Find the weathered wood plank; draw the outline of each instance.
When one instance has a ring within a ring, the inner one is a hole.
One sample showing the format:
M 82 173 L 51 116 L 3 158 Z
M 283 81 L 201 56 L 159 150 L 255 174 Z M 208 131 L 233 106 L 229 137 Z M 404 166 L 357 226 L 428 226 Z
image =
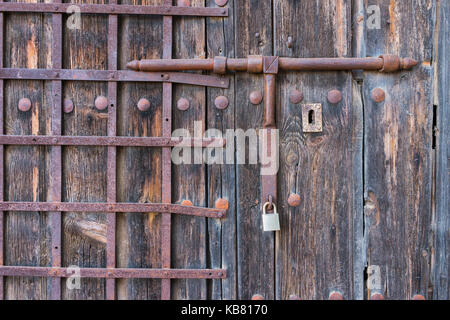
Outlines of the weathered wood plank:
M 161 203 L 161 166 L 162 152 L 160 148 L 118 148 L 118 176 L 117 195 L 118 201 L 143 203 L 150 202 Z M 131 213 L 117 216 L 118 248 L 117 256 L 118 262 L 118 267 L 129 268 L 161 268 L 161 215 L 154 213 L 145 215 Z M 162 84 L 148 83 L 124 83 L 119 86 L 118 103 L 118 136 L 162 136 Z M 128 61 L 144 58 L 162 58 L 162 17 L 133 17 L 125 16 L 119 18 L 121 27 L 119 39 L 120 49 L 118 69 L 125 69 Z M 161 281 L 153 279 L 132 279 L 128 280 L 117 280 L 118 299 L 149 300 L 159 300 L 161 296 Z M 137 109 L 137 102 L 143 98 L 147 99 L 151 105 L 148 111 L 142 112 Z M 142 1 L 142 5 L 161 5 L 164 1 Z M 134 4 L 132 0 L 121 3 Z
M 237 298 L 236 283 L 237 276 L 236 255 L 236 216 L 235 193 L 235 166 L 231 164 L 213 164 L 208 166 L 207 180 L 208 196 L 208 203 L 211 208 L 219 198 L 228 200 L 229 206 L 226 219 L 222 220 L 214 219 L 208 219 L 208 253 L 208 267 L 215 268 L 227 268 L 227 278 L 223 280 L 215 280 L 209 281 L 208 292 L 208 299 L 220 299 L 231 300 Z M 227 129 L 234 129 L 235 121 L 235 111 L 236 105 L 234 93 L 234 76 L 230 74 L 230 87 L 226 90 L 207 88 L 207 104 L 206 109 L 208 129 L 219 129 L 225 136 Z M 235 57 L 234 20 L 234 2 L 230 0 L 227 6 L 230 10 L 228 18 L 210 18 L 206 20 L 207 42 L 207 54 L 209 58 L 217 56 Z M 214 102 L 217 96 L 227 96 L 230 103 L 226 110 L 220 110 L 215 107 Z M 209 0 L 208 7 L 217 7 L 214 0 Z M 227 159 L 224 151 L 224 161 Z
M 63 147 L 62 200 L 66 202 L 107 202 L 107 147 L 73 147 Z M 108 16 L 81 15 L 81 24 L 80 29 L 71 29 L 64 27 L 63 46 L 63 68 L 72 69 L 107 69 L 107 54 Z M 107 83 L 67 81 L 64 85 L 64 98 L 73 100 L 74 112 L 63 115 L 63 135 L 94 135 L 103 136 L 107 135 L 107 128 L 108 110 L 98 111 L 94 105 L 95 99 L 99 96 L 107 96 Z M 94 242 L 89 238 L 81 234 L 74 233 L 69 230 L 73 220 L 80 219 L 106 225 L 106 215 L 90 213 L 68 213 L 63 215 L 63 266 L 96 267 L 106 267 L 106 245 L 101 242 Z M 66 285 L 66 280 L 62 282 L 62 293 L 63 299 L 105 299 L 105 279 L 82 279 L 81 284 L 81 289 L 69 290 Z M 104 1 L 94 1 L 90 3 L 104 3 Z
M 361 104 L 353 104 L 351 73 L 325 72 L 321 73 L 286 73 L 279 75 L 278 102 L 278 125 L 281 131 L 280 136 L 279 209 L 281 217 L 281 231 L 277 238 L 277 299 L 288 299 L 292 294 L 304 299 L 327 299 L 332 291 L 339 291 L 346 300 L 358 297 L 354 290 L 354 281 L 362 282 L 363 274 L 361 266 L 359 275 L 354 275 L 353 259 L 362 253 L 355 250 L 355 236 L 362 236 L 362 178 L 361 173 L 362 157 L 362 113 Z M 351 55 L 351 0 L 313 2 L 304 0 L 295 2 L 275 1 L 275 54 L 281 56 L 308 57 L 343 57 Z M 315 134 L 302 133 L 302 105 L 290 103 L 289 95 L 294 88 L 304 94 L 304 103 L 321 103 L 323 108 L 323 132 Z M 328 91 L 338 89 L 343 95 L 342 102 L 334 105 L 327 101 Z M 301 196 L 301 205 L 296 208 L 289 207 L 287 199 L 292 192 Z M 297 21 L 308 21 L 299 30 Z M 287 46 L 288 36 L 292 38 L 291 48 Z
M 5 134 L 48 134 L 50 130 L 51 100 L 51 86 L 41 81 L 4 81 L 4 126 Z M 4 67 L 41 68 L 50 67 L 50 33 L 43 30 L 51 30 L 51 19 L 48 15 L 24 14 L 10 14 L 5 17 L 5 57 Z M 4 261 L 6 265 L 49 266 L 51 250 L 48 216 L 46 213 L 13 213 L 5 213 L 5 252 Z M 16 200 L 47 201 L 47 187 L 49 179 L 49 148 L 35 147 L 5 147 L 5 200 L 16 201 Z M 5 299 L 46 299 L 50 297 L 50 282 L 43 278 L 21 277 L 8 277 L 5 282 Z M 25 97 L 29 98 L 32 104 L 31 110 L 27 112 L 18 111 L 18 100 Z
M 450 225 L 449 209 L 450 195 L 449 182 L 450 184 L 450 149 L 449 145 L 450 133 L 450 66 L 449 58 L 450 42 L 450 1 L 439 1 L 437 10 L 438 16 L 438 38 L 436 42 L 438 46 L 435 50 L 437 54 L 436 65 L 436 76 L 435 89 L 437 89 L 437 119 L 436 164 L 436 194 L 435 192 L 436 207 L 434 221 L 434 226 L 436 231 L 434 247 L 435 254 L 433 261 L 434 268 L 433 273 L 433 299 L 448 300 L 450 296 L 449 285 L 450 245 L 450 239 L 449 235 Z
M 207 263 L 206 258 L 206 219 L 190 217 L 172 216 L 172 251 L 173 255 L 172 268 L 206 268 Z M 184 200 L 190 200 L 194 205 L 203 207 L 208 205 L 206 195 L 206 166 L 202 164 L 195 164 L 191 165 L 179 165 L 173 166 L 172 180 L 173 202 L 178 203 Z M 206 58 L 205 20 L 201 18 L 184 17 L 175 19 L 173 27 L 174 41 L 174 58 Z M 174 105 L 182 96 L 190 101 L 190 108 L 184 112 L 174 108 L 173 117 L 173 129 L 186 128 L 194 135 L 194 122 L 203 123 L 203 130 L 205 130 L 206 111 L 206 89 L 187 85 L 176 85 L 174 89 Z M 206 280 L 190 280 L 172 280 L 172 299 L 207 299 Z M 204 7 L 204 0 L 191 0 L 190 6 Z
M 253 295 L 260 294 L 266 299 L 274 299 L 275 295 L 274 241 L 274 234 L 262 232 L 262 216 L 260 199 L 261 188 L 260 165 L 248 165 L 248 138 L 245 150 L 237 150 L 235 156 L 239 157 L 246 151 L 246 165 L 237 165 L 236 172 L 236 181 L 237 251 L 238 299 L 251 299 Z M 272 5 L 270 0 L 261 1 L 235 1 L 234 13 L 235 19 L 235 32 L 236 56 L 245 58 L 249 55 L 272 55 L 273 51 L 272 20 Z M 248 130 L 262 128 L 264 111 L 262 103 L 257 106 L 251 104 L 249 100 L 250 93 L 255 90 L 264 91 L 263 76 L 244 73 L 235 75 L 235 107 L 236 129 Z
M 434 27 L 433 23 L 434 1 L 430 0 L 391 1 L 385 0 L 376 0 L 370 4 L 379 6 L 381 15 L 381 29 L 367 29 L 366 53 L 370 56 L 377 56 L 384 53 L 396 54 L 411 57 L 422 62 L 413 71 L 393 74 L 364 73 L 363 93 L 365 124 L 365 150 L 364 161 L 365 201 L 365 234 L 367 238 L 367 261 L 371 279 L 368 283 L 367 296 L 377 292 L 383 293 L 386 299 L 410 299 L 418 293 L 427 297 L 430 283 L 430 267 L 432 250 L 431 211 L 433 110 L 432 87 L 433 71 L 430 65 L 432 60 Z M 371 97 L 371 91 L 376 88 L 384 89 L 387 98 L 381 103 L 376 103 Z

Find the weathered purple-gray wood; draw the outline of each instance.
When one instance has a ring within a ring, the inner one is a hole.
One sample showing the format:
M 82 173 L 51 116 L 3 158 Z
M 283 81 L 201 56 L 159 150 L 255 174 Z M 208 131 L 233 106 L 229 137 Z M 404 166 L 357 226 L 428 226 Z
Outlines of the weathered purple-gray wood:
M 436 63 L 437 81 L 435 84 L 438 93 L 436 102 L 437 108 L 437 121 L 436 162 L 436 190 L 435 195 L 436 207 L 434 220 L 435 236 L 434 250 L 435 254 L 433 261 L 433 299 L 448 300 L 450 296 L 449 285 L 450 245 L 450 238 L 449 234 L 450 226 L 450 211 L 449 207 L 450 197 L 450 189 L 449 185 L 450 181 L 450 128 L 449 124 L 450 120 L 450 63 L 449 59 L 450 41 L 450 1 L 439 1 L 437 22 L 438 30 L 437 48 L 435 48 L 437 55 Z

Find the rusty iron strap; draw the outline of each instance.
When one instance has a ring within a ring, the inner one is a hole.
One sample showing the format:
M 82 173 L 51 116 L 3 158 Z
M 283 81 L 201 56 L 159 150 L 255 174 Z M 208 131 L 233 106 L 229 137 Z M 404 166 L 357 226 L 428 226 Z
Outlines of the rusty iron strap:
M 228 17 L 228 8 L 216 8 L 194 7 L 178 7 L 156 6 L 130 5 L 104 4 L 97 4 L 63 3 L 54 4 L 48 3 L 0 3 L 0 12 L 27 12 L 50 13 L 66 13 L 71 14 L 78 11 L 83 14 L 115 14 L 138 15 L 153 15 L 176 16 L 191 16 L 214 17 Z
M 159 72 L 145 73 L 126 70 L 86 70 L 64 69 L 37 69 L 15 68 L 0 68 L 0 79 L 46 80 L 59 80 L 82 81 L 106 81 L 129 82 L 163 82 L 187 84 L 193 85 L 222 88 L 229 88 L 229 79 L 222 77 L 186 73 L 172 72 L 167 72 L 163 73 Z
M 65 278 L 77 275 L 83 278 L 125 279 L 147 279 L 151 278 L 156 279 L 225 279 L 227 273 L 225 269 L 147 269 L 125 268 L 81 268 L 75 271 L 73 268 L 51 267 L 39 267 L 17 266 L 0 266 L 0 276 L 16 276 L 39 277 L 46 277 Z
M 410 58 L 403 58 L 393 55 L 383 55 L 376 58 L 292 58 L 278 57 L 279 70 L 288 71 L 335 71 L 358 70 L 368 70 L 384 72 L 392 72 L 409 69 L 418 64 L 418 62 Z M 217 57 L 213 59 L 151 59 L 135 60 L 128 63 L 127 68 L 133 70 L 151 72 L 201 70 L 215 72 L 213 73 L 223 74 L 227 71 L 239 71 L 253 73 L 267 73 L 264 69 L 264 62 L 267 57 L 259 56 L 250 56 L 247 58 L 236 59 L 221 57 Z
M 0 211 L 19 211 L 30 212 L 49 211 L 62 212 L 93 212 L 106 213 L 119 212 L 124 213 L 128 212 L 147 213 L 151 212 L 166 213 L 171 213 L 183 215 L 203 217 L 214 218 L 224 218 L 226 214 L 226 210 L 222 209 L 208 208 L 189 206 L 184 206 L 176 204 L 154 203 L 90 203 L 68 202 L 0 202 Z
M 108 136 L 44 136 L 26 135 L 22 136 L 14 135 L 0 135 L 0 145 L 39 145 L 62 146 L 108 146 L 115 147 L 119 146 L 126 147 L 198 147 L 223 147 L 226 143 L 226 139 L 210 138 L 201 139 L 193 138 L 182 138 L 148 137 L 130 137 Z

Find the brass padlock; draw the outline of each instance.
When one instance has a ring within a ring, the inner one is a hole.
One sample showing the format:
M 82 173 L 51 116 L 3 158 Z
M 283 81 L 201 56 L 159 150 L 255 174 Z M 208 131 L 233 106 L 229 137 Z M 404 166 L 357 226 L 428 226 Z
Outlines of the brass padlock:
M 263 206 L 263 230 L 266 232 L 280 231 L 280 226 L 279 217 L 275 204 L 272 204 L 272 205 L 274 209 L 274 213 L 272 214 L 267 214 L 266 209 L 272 203 L 268 202 Z

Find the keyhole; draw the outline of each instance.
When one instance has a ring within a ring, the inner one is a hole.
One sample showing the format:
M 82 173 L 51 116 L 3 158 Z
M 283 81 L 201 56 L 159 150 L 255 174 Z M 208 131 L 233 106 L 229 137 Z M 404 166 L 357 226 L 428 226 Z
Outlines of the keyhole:
M 310 125 L 311 123 L 311 126 L 314 122 L 314 110 L 310 110 L 308 114 L 308 121 Z

